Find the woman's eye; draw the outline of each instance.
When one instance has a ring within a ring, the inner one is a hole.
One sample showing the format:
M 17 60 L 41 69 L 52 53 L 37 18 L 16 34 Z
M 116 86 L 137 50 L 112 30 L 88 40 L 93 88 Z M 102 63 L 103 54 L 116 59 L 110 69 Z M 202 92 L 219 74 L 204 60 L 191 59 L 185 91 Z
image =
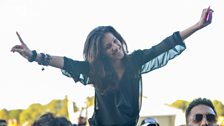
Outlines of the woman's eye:
M 118 43 L 118 40 L 116 39 L 115 38 L 114 43 Z
M 110 49 L 111 45 L 107 45 L 105 48 L 106 50 Z

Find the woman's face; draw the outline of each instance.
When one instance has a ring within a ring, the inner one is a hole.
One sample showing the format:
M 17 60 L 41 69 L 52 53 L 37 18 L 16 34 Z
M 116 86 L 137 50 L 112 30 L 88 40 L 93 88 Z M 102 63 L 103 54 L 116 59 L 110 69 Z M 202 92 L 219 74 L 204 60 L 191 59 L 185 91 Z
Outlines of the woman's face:
M 188 118 L 188 125 L 186 126 L 217 126 L 216 121 L 218 120 L 216 120 L 217 118 L 215 113 L 211 107 L 204 105 L 199 105 L 194 107 L 193 107 Z
M 124 51 L 123 47 L 121 43 L 113 34 L 108 32 L 109 33 L 105 33 L 105 35 L 103 39 L 103 47 L 105 51 L 106 56 L 110 59 L 114 61 L 117 60 L 122 60 L 124 56 Z

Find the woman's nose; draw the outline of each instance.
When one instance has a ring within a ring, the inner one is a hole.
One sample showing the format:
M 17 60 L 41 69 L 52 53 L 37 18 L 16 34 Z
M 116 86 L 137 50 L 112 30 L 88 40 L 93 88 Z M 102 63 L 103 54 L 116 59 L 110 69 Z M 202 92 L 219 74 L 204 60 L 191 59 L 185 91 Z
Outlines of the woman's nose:
M 114 52 L 118 51 L 119 46 L 115 44 L 113 44 L 112 49 Z

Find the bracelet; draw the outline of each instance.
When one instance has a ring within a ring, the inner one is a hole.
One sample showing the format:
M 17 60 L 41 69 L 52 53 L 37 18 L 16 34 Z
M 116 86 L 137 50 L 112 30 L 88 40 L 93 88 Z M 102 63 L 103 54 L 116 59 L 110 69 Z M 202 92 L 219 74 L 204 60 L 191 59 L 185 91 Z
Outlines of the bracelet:
M 41 57 L 39 62 L 37 63 L 40 65 L 44 65 L 45 59 L 45 54 L 44 53 L 40 53 Z
M 49 54 L 40 53 L 41 57 L 39 62 L 38 63 L 39 65 L 48 66 L 52 58 Z
M 35 61 L 36 57 L 37 57 L 37 53 L 36 50 L 33 50 L 31 55 L 32 56 L 28 58 L 28 61 L 31 62 Z

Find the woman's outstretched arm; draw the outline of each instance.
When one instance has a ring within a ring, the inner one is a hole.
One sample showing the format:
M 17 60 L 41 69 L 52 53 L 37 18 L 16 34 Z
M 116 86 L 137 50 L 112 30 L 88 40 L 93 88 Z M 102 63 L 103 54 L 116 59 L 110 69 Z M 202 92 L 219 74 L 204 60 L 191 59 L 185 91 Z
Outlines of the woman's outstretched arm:
M 182 31 L 180 31 L 180 35 L 182 39 L 183 40 L 184 40 L 190 36 L 195 32 L 205 27 L 210 24 L 211 24 L 212 20 L 212 16 L 213 10 L 209 7 L 205 9 L 203 9 L 200 19 L 197 23 L 186 29 Z
M 20 45 L 16 45 L 12 47 L 11 51 L 14 52 L 18 52 L 18 53 L 29 61 L 31 62 L 35 61 L 39 63 L 41 65 L 47 65 L 58 68 L 63 68 L 64 66 L 64 57 L 56 56 L 52 56 L 44 54 L 38 53 L 34 50 L 32 52 L 24 42 L 18 32 L 16 32 L 17 35 L 19 39 L 21 44 Z

